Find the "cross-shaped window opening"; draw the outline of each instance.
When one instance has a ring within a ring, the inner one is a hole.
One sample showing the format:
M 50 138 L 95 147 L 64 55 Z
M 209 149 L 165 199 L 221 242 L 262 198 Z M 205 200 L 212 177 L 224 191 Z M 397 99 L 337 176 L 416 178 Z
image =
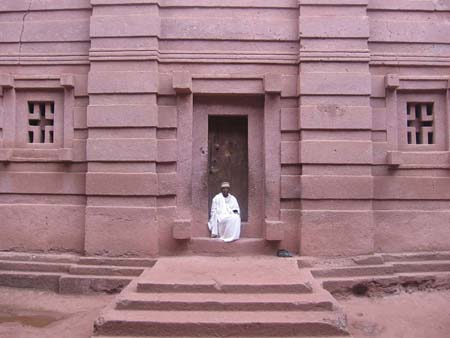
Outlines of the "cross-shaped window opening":
M 28 137 L 29 143 L 54 143 L 54 120 L 55 106 L 54 102 L 28 102 Z
M 408 144 L 434 144 L 434 103 L 417 103 L 407 102 L 407 140 Z

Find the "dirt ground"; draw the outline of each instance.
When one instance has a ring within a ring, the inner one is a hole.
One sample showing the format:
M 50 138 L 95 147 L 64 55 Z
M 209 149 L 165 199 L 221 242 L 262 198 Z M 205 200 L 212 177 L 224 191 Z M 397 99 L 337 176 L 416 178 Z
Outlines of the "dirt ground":
M 338 301 L 348 315 L 349 329 L 355 338 L 364 338 L 368 337 L 377 338 L 450 338 L 450 291 L 437 291 L 435 292 L 417 292 L 409 294 L 405 293 L 377 298 L 357 297 Z
M 9 288 L 0 287 L 0 338 L 87 338 L 91 337 L 92 330 L 94 321 L 98 316 L 101 310 L 114 299 L 114 295 L 96 295 L 92 296 L 80 295 L 61 295 L 50 292 L 46 292 L 34 290 Z
M 91 336 L 93 322 L 97 317 L 104 306 L 113 301 L 114 296 L 108 295 L 78 296 L 69 296 L 33 290 L 6 288 L 0 288 L 0 338 L 87 338 Z M 381 298 L 354 297 L 339 301 L 348 315 L 350 330 L 355 338 L 450 338 L 450 291 L 440 291 L 438 292 L 420 292 L 388 296 Z

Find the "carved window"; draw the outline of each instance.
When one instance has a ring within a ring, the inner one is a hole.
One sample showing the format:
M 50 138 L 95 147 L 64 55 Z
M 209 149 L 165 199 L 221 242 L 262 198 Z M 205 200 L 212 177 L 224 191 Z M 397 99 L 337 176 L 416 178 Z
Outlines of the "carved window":
M 28 101 L 28 143 L 54 143 L 54 127 L 55 105 L 53 101 L 44 102 Z
M 434 120 L 434 104 L 431 102 L 420 103 L 412 102 L 408 102 L 406 106 L 407 114 L 407 143 L 414 145 L 419 144 L 430 145 L 435 143 Z
M 0 98 L 3 102 L 3 108 L 2 121 L 0 121 L 2 136 L 0 147 L 0 161 L 68 162 L 73 161 L 74 133 L 74 113 L 75 101 L 74 78 L 71 74 L 54 75 L 13 75 L 0 73 Z

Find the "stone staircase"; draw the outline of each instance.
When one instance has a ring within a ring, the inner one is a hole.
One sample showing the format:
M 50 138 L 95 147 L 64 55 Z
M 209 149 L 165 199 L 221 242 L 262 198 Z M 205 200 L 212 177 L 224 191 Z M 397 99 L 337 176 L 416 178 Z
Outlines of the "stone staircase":
M 275 255 L 278 247 L 278 242 L 270 242 L 261 238 L 242 238 L 238 241 L 226 243 L 219 239 L 214 239 L 207 237 L 194 237 L 185 243 L 186 245 L 182 253 L 185 255 L 199 255 L 222 256 L 232 256 L 255 255 Z
M 68 254 L 39 254 L 0 252 L 0 286 L 40 289 L 66 294 L 84 294 L 96 292 L 118 293 L 146 268 L 152 267 L 155 263 L 156 259 L 138 258 L 120 258 L 86 257 Z
M 382 254 L 361 258 L 356 258 L 345 264 L 329 264 L 325 267 L 316 267 L 311 269 L 312 275 L 320 281 L 325 289 L 335 295 L 340 295 L 374 293 L 395 293 L 405 289 L 407 291 L 437 289 L 450 289 L 450 252 L 440 252 L 438 253 L 386 254 Z M 305 258 L 298 261 L 300 266 L 304 266 Z
M 127 286 L 116 299 L 115 303 L 106 308 L 95 324 L 94 337 L 98 338 L 123 337 L 225 337 L 254 337 L 258 336 L 285 337 L 351 337 L 346 328 L 345 316 L 338 307 L 335 299 L 316 282 L 308 270 L 297 269 L 297 260 L 264 256 L 246 257 L 198 257 L 185 257 L 161 258 L 152 269 L 148 269 L 139 277 Z

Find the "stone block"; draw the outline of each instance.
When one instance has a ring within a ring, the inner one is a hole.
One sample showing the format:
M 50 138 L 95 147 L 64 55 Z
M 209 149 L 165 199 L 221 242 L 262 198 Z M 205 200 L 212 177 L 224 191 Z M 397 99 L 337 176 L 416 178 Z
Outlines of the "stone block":
M 71 74 L 62 74 L 60 79 L 60 83 L 62 87 L 64 87 L 68 89 L 71 89 L 75 87 L 75 79 L 73 75 Z
M 336 16 L 302 16 L 300 22 L 300 31 L 299 33 L 302 38 L 363 38 L 365 39 L 369 37 L 369 25 L 368 18 L 365 16 L 356 17 Z
M 92 38 L 101 38 L 110 37 L 114 38 L 121 37 L 129 37 L 146 36 L 144 37 L 158 36 L 160 32 L 160 18 L 156 16 L 142 15 L 106 15 L 104 16 L 94 15 L 91 20 L 91 29 L 90 33 Z
M 157 93 L 158 89 L 158 74 L 154 72 L 142 71 L 112 71 L 108 72 L 104 71 L 95 72 L 91 71 L 89 74 L 89 85 L 88 89 L 90 94 L 118 94 L 122 93 L 133 94 L 144 94 Z
M 281 111 L 281 131 L 298 131 L 299 129 L 299 109 L 297 108 L 282 108 Z
M 132 138 L 116 139 L 88 139 L 87 144 L 87 157 L 88 161 L 105 161 L 109 162 L 114 161 L 131 161 L 135 162 L 150 161 L 155 161 L 157 156 L 157 143 L 156 139 Z
M 400 86 L 400 82 L 399 77 L 397 74 L 387 74 L 385 77 L 385 88 L 390 89 L 390 90 L 398 88 Z
M 296 41 L 298 38 L 298 30 L 297 25 L 298 19 L 294 20 L 288 20 L 253 18 L 250 20 L 244 20 L 240 17 L 184 17 L 180 18 L 164 18 L 161 22 L 161 31 L 160 38 L 165 39 L 182 39 L 211 40 L 257 40 Z
M 373 198 L 372 176 L 313 176 L 303 175 L 301 181 L 301 197 L 307 199 L 369 199 Z
M 2 234 L 0 244 L 0 251 L 13 250 L 19 248 L 24 251 L 48 251 L 52 250 L 57 251 L 61 250 L 79 252 L 83 252 L 83 239 L 84 229 L 85 207 L 80 205 L 78 206 L 58 204 L 45 204 L 43 200 L 40 204 L 0 204 L 0 217 L 2 220 Z
M 321 256 L 346 256 L 370 254 L 374 252 L 374 231 L 372 213 L 367 211 L 331 211 L 321 210 L 319 211 L 303 211 L 301 219 L 300 251 L 302 255 Z
M 159 173 L 158 176 L 158 182 L 159 196 L 163 196 L 176 195 L 177 187 L 177 174 L 175 173 Z
M 85 241 L 86 253 L 94 255 L 119 256 L 123 255 L 146 256 L 152 256 L 158 254 L 158 226 L 156 208 L 115 207 L 86 207 L 86 229 Z
M 368 141 L 321 141 L 301 141 L 301 154 L 300 158 L 302 163 L 334 164 L 372 164 L 372 142 Z
M 60 274 L 55 273 L 49 274 L 50 273 L 34 272 L 22 272 L 0 271 L 0 285 L 4 287 L 25 288 L 58 292 L 59 288 L 59 284 Z
M 81 294 L 104 293 L 112 294 L 115 293 L 119 293 L 123 289 L 131 282 L 133 278 L 128 277 L 115 277 L 93 276 L 61 276 L 60 281 L 59 290 L 58 290 L 60 294 Z
M 359 73 L 302 73 L 300 76 L 300 94 L 305 95 L 364 95 L 369 96 L 371 92 L 371 78 L 369 74 Z
M 22 35 L 21 42 L 48 42 L 50 41 L 54 43 L 59 42 L 78 42 L 89 41 L 89 25 L 90 27 L 89 19 L 80 18 L 80 19 L 54 20 L 49 19 L 45 20 L 30 20 L 25 23 Z
M 188 72 L 174 72 L 173 75 L 173 88 L 177 94 L 188 94 L 192 93 L 192 77 L 190 73 Z
M 299 163 L 299 142 L 295 141 L 293 142 L 281 142 L 281 164 L 295 164 Z
M 0 12 L 7 12 L 16 11 L 20 12 L 21 11 L 25 11 L 29 8 L 29 4 L 28 1 L 24 0 L 3 0 L 0 4 Z
M 310 105 L 305 105 L 300 107 L 300 124 L 302 129 L 338 129 L 367 130 L 372 128 L 372 111 L 370 107 L 364 106 L 349 106 L 334 104 L 321 104 L 316 106 Z
M 387 163 L 392 166 L 398 166 L 402 164 L 402 153 L 398 151 L 388 151 L 387 154 Z
M 282 76 L 279 74 L 266 74 L 264 77 L 264 89 L 266 93 L 271 94 L 281 94 L 282 88 Z
M 174 239 L 183 240 L 187 240 L 191 238 L 192 234 L 191 225 L 191 221 L 189 220 L 175 220 L 173 224 L 172 231 L 172 235 Z
M 178 114 L 176 106 L 159 106 L 158 115 L 158 127 L 161 128 L 176 128 L 177 126 Z
M 5 88 L 12 88 L 14 85 L 14 78 L 9 74 L 4 73 L 0 74 L 0 87 Z
M 22 23 L 20 22 L 0 22 L 0 43 L 18 43 L 20 40 L 21 31 L 22 27 Z
M 376 176 L 373 178 L 374 182 L 374 198 L 379 199 L 386 199 L 395 200 L 399 199 L 420 200 L 445 200 L 450 199 L 450 179 L 446 177 L 433 177 L 429 176 L 409 177 L 381 176 Z
M 301 198 L 301 177 L 298 175 L 285 175 L 281 176 L 281 198 L 288 199 L 297 199 Z
M 273 221 L 265 220 L 264 224 L 265 228 L 265 239 L 269 241 L 281 241 L 285 239 L 285 235 L 283 227 L 283 222 L 277 221 Z
M 374 210 L 375 230 L 375 250 L 378 252 L 415 252 L 438 251 L 447 251 L 450 240 L 450 212 L 437 210 Z
M 67 173 L 45 172 L 3 172 L 0 181 L 0 189 L 3 193 L 24 194 L 53 194 L 62 195 L 66 194 L 81 195 L 85 193 L 85 175 L 81 173 Z
M 156 127 L 157 123 L 157 113 L 158 107 L 155 105 L 127 104 L 119 104 L 117 105 L 91 105 L 86 109 L 88 110 L 87 121 L 89 127 L 96 127 L 100 128 L 107 127 Z
M 370 30 L 371 32 L 370 39 L 372 43 L 381 42 L 421 43 L 425 43 L 429 44 L 436 43 L 442 44 L 450 42 L 450 36 L 448 33 L 449 25 L 447 21 L 438 19 L 430 21 L 423 12 L 424 16 L 416 18 L 416 20 L 403 20 L 395 15 L 392 15 L 378 19 L 372 19 L 370 23 Z
M 167 140 L 158 140 L 158 152 L 157 161 L 160 162 L 173 162 L 177 161 L 177 140 L 173 139 L 169 139 Z
M 92 195 L 132 196 L 157 196 L 158 192 L 158 182 L 156 173 L 88 173 L 86 179 L 86 186 L 87 194 Z

